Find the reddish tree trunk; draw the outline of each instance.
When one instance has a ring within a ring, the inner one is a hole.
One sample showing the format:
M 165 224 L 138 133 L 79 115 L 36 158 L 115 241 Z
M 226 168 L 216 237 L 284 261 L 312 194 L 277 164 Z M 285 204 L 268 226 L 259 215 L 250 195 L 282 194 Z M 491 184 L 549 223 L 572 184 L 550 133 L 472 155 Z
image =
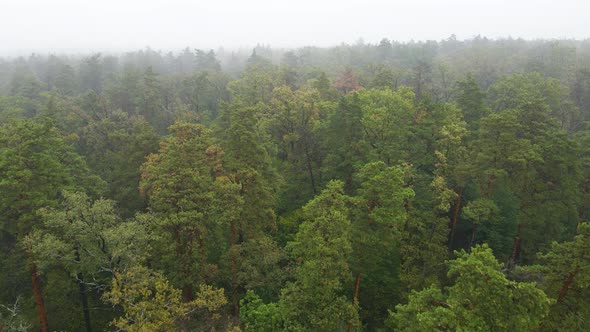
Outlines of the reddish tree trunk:
M 179 262 L 179 272 L 183 279 L 184 285 L 182 286 L 183 294 L 183 298 L 185 302 L 189 302 L 193 300 L 193 294 L 192 285 L 190 284 L 191 274 L 190 263 L 191 243 L 190 239 L 186 245 L 183 244 L 181 237 L 181 230 L 177 228 L 174 231 L 176 243 L 176 251 Z
M 49 331 L 48 327 L 46 310 L 44 304 L 40 284 L 37 273 L 36 266 L 32 264 L 31 270 L 32 284 L 32 288 L 35 300 L 35 304 L 38 317 L 40 323 L 40 327 L 42 332 L 47 332 Z
M 352 303 L 353 305 L 355 304 L 358 297 L 360 284 L 361 277 L 360 273 L 361 272 L 357 273 L 356 278 L 353 295 Z
M 86 332 L 90 332 L 92 331 L 90 314 L 87 293 L 82 272 L 77 272 L 77 282 L 79 286 L 79 293 L 82 305 L 84 317 L 85 322 Z M 77 263 L 80 263 L 80 256 L 78 248 L 78 245 L 76 245 L 75 254 L 75 259 Z
M 83 278 L 83 274 L 82 273 L 78 273 L 77 275 L 79 288 L 79 292 L 82 305 L 83 309 L 83 312 L 85 323 L 86 332 L 92 332 L 92 328 L 89 307 L 88 298 L 86 293 L 86 289 Z
M 354 306 L 357 300 L 359 292 L 361 276 L 359 271 L 356 275 L 356 279 L 354 288 L 352 302 L 353 306 Z M 352 332 L 353 327 L 350 321 L 348 324 L 348 332 Z
M 587 206 L 585 204 L 581 204 L 578 211 L 578 221 L 579 219 L 578 226 L 581 221 L 586 220 L 587 220 L 586 211 Z M 587 195 L 590 191 L 590 177 L 585 180 L 584 186 L 583 184 L 582 189 L 582 194 Z
M 455 207 L 452 221 L 451 226 L 451 232 L 449 242 L 449 248 L 452 248 L 453 243 L 454 239 L 455 229 L 458 219 L 459 214 L 460 212 L 462 201 L 463 188 L 459 188 L 459 190 L 457 193 L 457 198 L 455 203 Z
M 514 240 L 513 245 L 512 251 L 510 259 L 509 266 L 510 268 L 514 266 L 518 257 L 520 253 L 521 245 L 521 232 L 524 226 L 523 224 L 519 224 L 517 233 Z
M 477 233 L 478 228 L 478 224 L 476 222 L 473 226 L 472 230 L 472 234 L 469 246 L 470 249 L 469 249 L 471 252 L 471 247 L 473 247 Z
M 307 145 L 305 146 L 305 150 L 307 165 L 308 171 L 310 179 L 310 183 L 312 188 L 312 192 L 313 192 L 315 196 L 316 193 L 316 187 L 315 180 L 313 172 L 313 166 L 312 168 L 311 158 L 308 151 Z
M 570 288 L 571 288 L 574 281 L 575 277 L 578 272 L 578 270 L 577 270 L 570 272 L 564 281 L 561 289 L 558 295 L 557 302 L 558 304 L 563 302 Z
M 236 254 L 233 250 L 236 244 L 237 236 L 237 232 L 236 228 L 235 221 L 231 222 L 230 248 L 231 262 L 232 284 L 233 291 L 232 292 L 232 300 L 234 308 L 234 316 L 239 318 L 239 303 L 237 291 L 237 267 Z
M 202 259 L 203 259 L 203 264 L 205 263 L 206 259 L 206 253 L 203 239 L 202 238 L 201 232 L 197 230 L 197 238 L 199 249 L 200 254 Z
M 185 284 L 183 288 L 183 297 L 185 302 L 191 302 L 193 299 L 193 293 L 192 286 L 189 284 Z

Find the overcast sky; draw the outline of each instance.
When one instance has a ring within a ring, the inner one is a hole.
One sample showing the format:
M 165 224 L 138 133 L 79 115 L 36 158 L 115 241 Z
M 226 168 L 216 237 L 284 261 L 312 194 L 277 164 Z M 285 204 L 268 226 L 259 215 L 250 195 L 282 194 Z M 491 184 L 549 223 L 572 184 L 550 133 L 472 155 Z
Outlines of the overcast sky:
M 375 44 L 384 37 L 395 40 L 441 40 L 455 33 L 459 40 L 479 35 L 493 38 L 513 36 L 529 39 L 542 38 L 569 38 L 584 39 L 590 37 L 590 0 L 367 0 L 361 1 L 339 0 L 244 0 L 240 1 L 220 0 L 205 1 L 198 0 L 0 0 L 0 53 L 17 53 L 35 50 L 48 52 L 102 50 L 131 50 L 148 46 L 155 49 L 177 49 L 187 46 L 198 48 L 216 48 L 220 46 L 229 48 L 254 46 L 259 43 L 279 47 L 291 47 L 308 45 L 325 46 L 354 42 L 360 38 Z

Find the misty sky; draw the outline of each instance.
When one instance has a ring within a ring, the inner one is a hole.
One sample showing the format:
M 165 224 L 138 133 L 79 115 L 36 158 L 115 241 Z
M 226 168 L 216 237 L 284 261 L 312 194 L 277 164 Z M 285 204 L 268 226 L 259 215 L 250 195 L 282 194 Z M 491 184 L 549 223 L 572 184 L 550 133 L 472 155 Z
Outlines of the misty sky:
M 460 39 L 470 38 L 476 35 L 491 37 L 556 38 L 569 38 L 584 39 L 590 37 L 590 0 L 367 0 L 362 1 L 282 0 L 244 0 L 240 1 L 218 0 L 93 0 L 0 0 L 0 53 L 16 53 L 34 50 L 43 51 L 131 50 L 148 46 L 157 49 L 178 49 L 187 46 L 198 48 L 215 48 L 222 46 L 228 48 L 253 46 L 259 43 L 279 47 L 291 47 L 308 45 L 329 46 L 343 42 L 352 43 L 361 38 L 370 43 L 376 43 L 384 37 L 396 40 L 440 40 L 455 34 Z

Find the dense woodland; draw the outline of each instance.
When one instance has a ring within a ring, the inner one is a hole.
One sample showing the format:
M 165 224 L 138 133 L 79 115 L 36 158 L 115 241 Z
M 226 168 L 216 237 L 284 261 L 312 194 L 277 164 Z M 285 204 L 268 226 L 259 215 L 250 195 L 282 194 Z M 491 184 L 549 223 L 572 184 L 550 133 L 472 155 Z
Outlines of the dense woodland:
M 584 222 L 590 215 L 590 41 L 474 38 L 463 42 L 452 37 L 442 41 L 400 43 L 384 39 L 378 44 L 359 43 L 328 48 L 273 49 L 262 45 L 248 51 L 186 49 L 168 53 L 148 49 L 122 54 L 44 55 L 0 59 L 0 331 L 583 331 L 590 327 L 590 225 Z

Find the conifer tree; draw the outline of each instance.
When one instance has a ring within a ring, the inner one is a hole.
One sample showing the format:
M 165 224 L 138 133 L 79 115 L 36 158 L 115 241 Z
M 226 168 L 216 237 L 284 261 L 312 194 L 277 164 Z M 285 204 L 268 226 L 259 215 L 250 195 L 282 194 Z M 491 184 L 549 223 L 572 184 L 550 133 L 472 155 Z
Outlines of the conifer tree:
M 306 330 L 329 331 L 343 330 L 347 326 L 351 326 L 355 330 L 359 328 L 358 311 L 358 302 L 353 304 L 343 290 L 347 290 L 352 278 L 349 263 L 349 257 L 352 252 L 351 239 L 351 226 L 348 207 L 350 198 L 344 195 L 343 183 L 339 181 L 331 181 L 324 190 L 303 208 L 303 212 L 305 220 L 300 226 L 294 241 L 288 244 L 288 249 L 297 263 L 295 274 L 295 281 L 288 284 L 282 291 L 280 302 L 281 309 L 283 313 L 287 330 L 302 331 Z
M 495 259 L 490 248 L 486 245 L 476 245 L 469 254 L 464 251 L 457 252 L 458 258 L 448 262 L 448 277 L 452 282 L 451 286 L 444 289 L 434 286 L 411 293 L 408 304 L 396 306 L 396 311 L 391 313 L 390 327 L 402 331 L 444 331 L 448 330 L 483 331 L 502 331 L 506 330 L 535 331 L 548 312 L 550 301 L 544 292 L 540 290 L 532 283 L 509 281 L 501 271 L 503 265 Z
M 83 160 L 66 141 L 50 121 L 38 122 L 31 120 L 21 120 L 0 126 L 0 190 L 2 194 L 0 198 L 0 228 L 15 248 L 35 229 L 42 224 L 36 212 L 41 208 L 58 206 L 61 190 L 85 190 L 95 195 L 104 189 L 104 183 L 97 177 L 92 175 Z M 36 265 L 29 255 L 28 262 L 32 284 L 33 293 L 41 331 L 49 331 L 48 321 L 43 299 L 40 279 Z

